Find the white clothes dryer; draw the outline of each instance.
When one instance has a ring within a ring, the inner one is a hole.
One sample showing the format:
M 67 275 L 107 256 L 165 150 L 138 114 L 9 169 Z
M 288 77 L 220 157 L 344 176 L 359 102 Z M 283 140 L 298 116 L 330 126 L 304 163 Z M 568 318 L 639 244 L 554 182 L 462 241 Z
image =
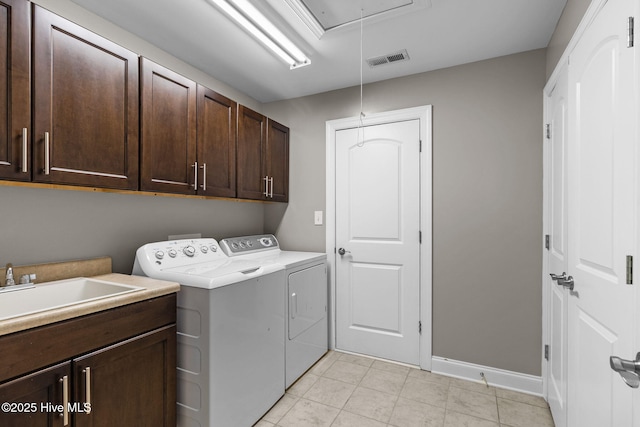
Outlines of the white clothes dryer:
M 284 268 L 277 264 L 263 265 L 251 259 L 231 259 L 220 249 L 215 239 L 194 239 L 148 243 L 137 250 L 133 274 L 178 282 L 182 285 L 177 298 L 177 341 L 178 345 L 177 368 L 177 427 L 251 427 L 284 395 L 284 337 L 285 333 L 284 280 Z
M 282 265 L 285 269 L 285 287 L 286 293 L 285 312 L 285 388 L 289 388 L 296 380 L 328 351 L 328 318 L 327 314 L 328 296 L 326 253 L 290 251 L 281 250 L 277 239 L 270 234 L 221 239 L 220 244 L 222 249 L 230 258 L 256 261 L 261 265 Z

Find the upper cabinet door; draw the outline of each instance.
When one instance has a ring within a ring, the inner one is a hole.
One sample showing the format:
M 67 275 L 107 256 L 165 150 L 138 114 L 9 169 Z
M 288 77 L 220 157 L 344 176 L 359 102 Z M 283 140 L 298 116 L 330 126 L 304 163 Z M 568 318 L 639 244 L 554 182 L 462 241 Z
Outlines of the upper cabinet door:
M 29 3 L 24 0 L 2 0 L 0 4 L 0 157 L 0 179 L 22 180 L 29 181 L 31 177 L 31 159 L 30 134 L 31 130 L 30 75 L 30 12 Z
M 197 159 L 200 170 L 198 194 L 222 197 L 236 197 L 236 138 L 237 128 L 236 124 L 237 110 L 237 103 L 201 85 L 197 86 Z
M 33 138 L 34 180 L 41 182 L 71 184 L 122 189 L 138 189 L 139 112 L 138 55 L 35 5 L 33 9 L 34 134 Z
M 141 190 L 170 193 L 195 194 L 199 182 L 198 174 L 203 172 L 196 162 L 196 83 L 145 58 L 141 58 L 142 92 L 141 149 L 142 162 L 141 167 Z
M 238 139 L 237 146 L 238 160 L 237 183 L 237 197 L 242 198 L 260 200 L 265 199 L 269 189 L 269 178 L 263 170 L 263 154 L 266 149 L 266 117 L 246 107 L 239 105 L 238 110 Z
M 267 146 L 265 160 L 265 169 L 270 181 L 270 187 L 267 199 L 279 202 L 288 202 L 289 170 L 289 128 L 274 121 L 269 118 L 267 132 Z

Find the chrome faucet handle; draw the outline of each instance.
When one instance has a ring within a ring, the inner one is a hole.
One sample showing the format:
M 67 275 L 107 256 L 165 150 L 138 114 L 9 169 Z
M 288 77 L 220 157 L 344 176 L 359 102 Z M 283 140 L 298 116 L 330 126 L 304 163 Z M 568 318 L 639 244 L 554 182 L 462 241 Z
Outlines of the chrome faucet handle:
M 6 278 L 5 286 L 11 286 L 15 285 L 15 281 L 13 275 L 13 267 L 11 263 L 7 263 L 6 265 L 6 269 L 5 280 Z
M 20 276 L 19 280 L 19 284 L 29 284 L 33 283 L 36 278 L 36 274 L 32 273 L 30 274 L 24 274 Z

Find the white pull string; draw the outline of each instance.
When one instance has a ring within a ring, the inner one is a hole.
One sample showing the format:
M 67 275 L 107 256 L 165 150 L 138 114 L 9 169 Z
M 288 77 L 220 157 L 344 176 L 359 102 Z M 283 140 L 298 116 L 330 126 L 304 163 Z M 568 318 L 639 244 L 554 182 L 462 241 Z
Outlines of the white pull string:
M 363 8 L 361 8 L 360 25 L 360 113 L 359 117 L 358 138 L 358 146 L 361 147 L 364 145 L 364 138 L 363 119 L 365 115 L 363 111 Z

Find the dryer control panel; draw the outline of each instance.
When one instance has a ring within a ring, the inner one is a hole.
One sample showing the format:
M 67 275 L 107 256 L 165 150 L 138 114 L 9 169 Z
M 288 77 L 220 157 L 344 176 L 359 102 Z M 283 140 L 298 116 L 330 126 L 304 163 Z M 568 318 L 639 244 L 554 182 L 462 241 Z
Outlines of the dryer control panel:
M 259 252 L 263 252 L 271 250 L 278 250 L 279 246 L 278 242 L 274 235 L 270 234 L 264 234 L 262 235 L 256 235 L 222 239 L 220 242 L 220 246 L 224 252 L 226 254 L 231 257 L 233 256 Z

